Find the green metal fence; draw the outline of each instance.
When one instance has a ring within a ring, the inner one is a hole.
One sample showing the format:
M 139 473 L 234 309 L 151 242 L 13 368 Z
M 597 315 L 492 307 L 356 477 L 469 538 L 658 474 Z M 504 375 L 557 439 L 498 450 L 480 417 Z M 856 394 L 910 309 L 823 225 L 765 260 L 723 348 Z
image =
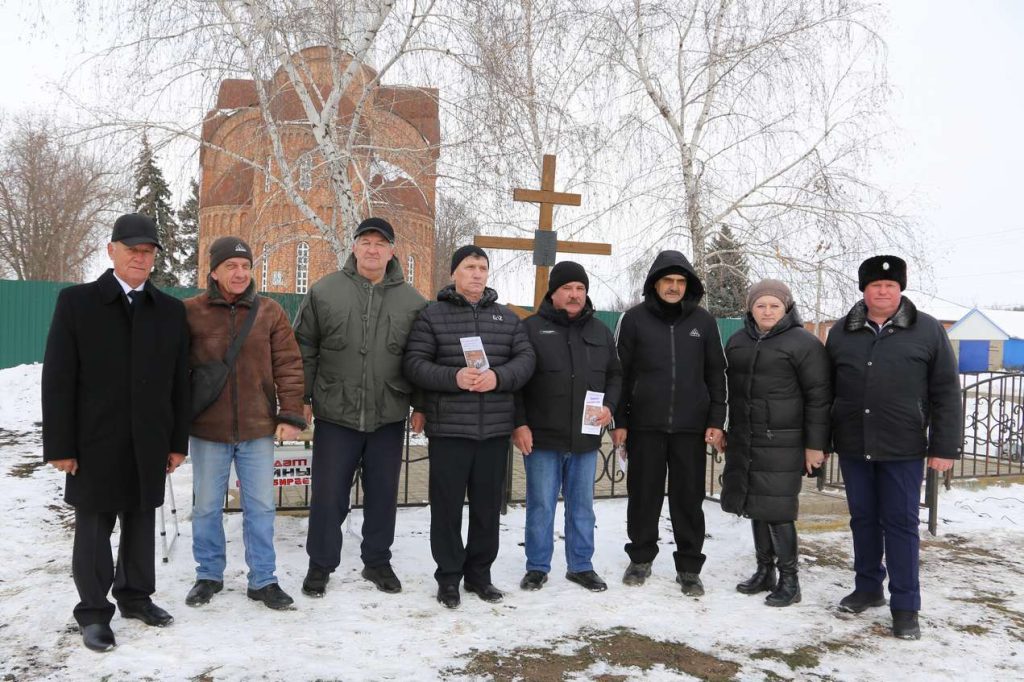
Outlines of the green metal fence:
M 42 361 L 46 339 L 58 295 L 62 289 L 73 284 L 53 282 L 0 280 L 0 369 Z M 296 315 L 303 296 L 298 294 L 266 293 L 265 295 L 278 301 L 292 320 Z M 193 288 L 167 288 L 163 291 L 181 299 L 191 297 L 204 290 Z
M 59 291 L 72 283 L 0 280 L 0 369 L 43 361 L 46 338 Z M 298 294 L 278 293 L 264 293 L 282 305 L 290 319 L 294 319 L 304 296 Z M 742 319 L 727 318 L 717 320 L 723 343 L 734 332 L 742 327 Z M 594 315 L 614 331 L 621 313 L 614 311 L 597 311 Z M 203 290 L 192 288 L 166 288 L 166 292 L 181 299 L 196 295 Z

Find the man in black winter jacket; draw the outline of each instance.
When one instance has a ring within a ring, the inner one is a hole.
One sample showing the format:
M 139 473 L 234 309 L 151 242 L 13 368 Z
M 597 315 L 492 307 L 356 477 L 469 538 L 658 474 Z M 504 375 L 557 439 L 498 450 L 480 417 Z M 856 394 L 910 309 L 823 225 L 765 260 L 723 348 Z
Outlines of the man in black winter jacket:
M 703 284 L 686 258 L 677 251 L 663 251 L 656 257 L 643 287 L 644 302 L 628 310 L 619 321 L 618 349 L 623 371 L 623 396 L 615 416 L 614 445 L 625 444 L 629 462 L 626 552 L 631 559 L 622 581 L 628 585 L 642 585 L 651 572 L 651 565 L 658 552 L 658 531 L 667 469 L 669 508 L 676 548 L 674 555 L 677 579 L 686 595 L 701 596 L 704 591 L 699 575 L 706 557 L 702 552 L 705 530 L 702 506 L 705 492 L 706 444 L 721 448 L 727 409 L 726 362 L 715 318 L 698 305 L 704 294 Z
M 414 402 L 417 410 L 425 411 L 430 465 L 431 551 L 437 565 L 438 601 L 450 609 L 460 604 L 459 583 L 464 577 L 466 589 L 488 602 L 500 602 L 504 594 L 491 583 L 490 567 L 498 553 L 500 506 L 505 477 L 509 438 L 514 427 L 514 393 L 525 385 L 534 371 L 535 357 L 522 323 L 512 311 L 496 302 L 497 292 L 487 287 L 488 259 L 484 250 L 472 245 L 462 247 L 453 254 L 451 266 L 453 284 L 438 292 L 437 301 L 421 311 L 408 337 L 403 363 L 405 377 L 424 392 Z M 463 341 L 478 339 L 486 356 L 486 363 L 469 365 Z M 469 534 L 464 546 L 461 533 L 463 502 L 469 491 Z
M 551 567 L 555 510 L 560 491 L 565 499 L 565 544 L 567 579 L 597 593 L 608 587 L 593 568 L 595 514 L 593 508 L 594 481 L 602 428 L 610 424 L 621 393 L 621 372 L 613 336 L 607 326 L 593 316 L 594 310 L 587 294 L 589 279 L 582 265 L 567 260 L 551 268 L 549 288 L 537 314 L 526 319 L 524 324 L 537 357 L 537 367 L 530 382 L 516 396 L 516 425 L 512 441 L 523 454 L 526 473 L 526 522 L 525 535 L 526 573 L 519 586 L 526 590 L 540 590 Z
M 918 613 L 921 601 L 918 573 L 919 549 L 919 502 L 925 457 L 928 467 L 940 472 L 948 470 L 961 455 L 963 416 L 955 357 L 945 330 L 934 318 L 919 311 L 901 292 L 906 286 L 906 263 L 896 256 L 874 256 L 860 264 L 858 285 L 865 297 L 832 327 L 825 347 L 831 357 L 834 391 L 832 414 L 833 451 L 838 454 L 850 512 L 854 546 L 855 590 L 840 601 L 840 610 L 855 613 L 886 604 L 882 585 L 888 571 L 894 636 L 908 639 L 919 639 Z

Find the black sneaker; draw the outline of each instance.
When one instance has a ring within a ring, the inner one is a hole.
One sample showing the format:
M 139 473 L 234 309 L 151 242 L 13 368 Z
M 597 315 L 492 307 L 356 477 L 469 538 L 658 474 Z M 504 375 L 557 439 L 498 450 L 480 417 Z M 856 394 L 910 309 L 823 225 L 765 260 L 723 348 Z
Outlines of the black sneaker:
M 874 592 L 859 591 L 855 590 L 840 601 L 839 606 L 839 610 L 844 612 L 857 614 L 862 612 L 871 607 L 880 607 L 886 605 L 886 600 L 882 591 Z
M 680 584 L 684 595 L 696 597 L 703 596 L 705 593 L 704 587 L 698 574 L 686 572 L 678 572 L 676 578 L 676 582 Z
M 269 608 L 277 610 L 282 610 L 291 607 L 293 603 L 293 599 L 279 587 L 278 583 L 271 583 L 259 589 L 247 589 L 247 597 L 253 600 L 262 602 Z
M 527 571 L 520 583 L 521 589 L 529 591 L 536 591 L 541 589 L 544 583 L 546 583 L 548 578 L 546 573 L 536 570 Z
M 326 586 L 329 581 L 330 575 L 330 571 L 316 566 L 311 566 L 308 570 L 302 585 L 302 591 L 305 595 L 316 598 L 321 598 L 325 595 Z
M 607 584 L 594 570 L 578 572 L 567 572 L 565 577 L 570 581 L 580 585 L 588 590 L 595 592 L 601 592 L 607 590 Z
M 643 585 L 647 577 L 651 575 L 652 562 L 630 562 L 622 578 L 623 583 L 630 586 L 639 586 Z
M 918 618 L 918 613 L 915 611 L 908 611 L 894 610 L 891 612 L 893 621 L 892 630 L 894 636 L 901 639 L 913 640 L 917 640 L 921 638 L 921 633 Z
M 188 593 L 185 601 L 186 605 L 194 607 L 209 603 L 214 595 L 223 589 L 223 582 L 206 579 L 198 579 Z
M 391 594 L 401 592 L 402 586 L 400 581 L 394 572 L 390 564 L 385 564 L 381 566 L 371 567 L 364 567 L 361 573 L 362 577 L 374 583 L 379 590 Z
M 492 584 L 480 585 L 476 585 L 472 583 L 466 582 L 465 587 L 466 591 L 477 595 L 482 600 L 491 603 L 497 603 L 502 601 L 504 594 Z

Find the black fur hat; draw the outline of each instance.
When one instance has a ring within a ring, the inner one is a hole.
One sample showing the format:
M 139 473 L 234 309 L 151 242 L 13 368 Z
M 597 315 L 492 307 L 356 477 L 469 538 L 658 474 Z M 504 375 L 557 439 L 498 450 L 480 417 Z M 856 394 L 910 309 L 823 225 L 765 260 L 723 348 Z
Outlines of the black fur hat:
M 897 256 L 887 255 L 880 255 L 866 259 L 858 268 L 859 289 L 863 292 L 867 285 L 873 282 L 883 280 L 895 281 L 899 284 L 901 292 L 906 289 L 907 281 L 907 265 L 905 261 Z

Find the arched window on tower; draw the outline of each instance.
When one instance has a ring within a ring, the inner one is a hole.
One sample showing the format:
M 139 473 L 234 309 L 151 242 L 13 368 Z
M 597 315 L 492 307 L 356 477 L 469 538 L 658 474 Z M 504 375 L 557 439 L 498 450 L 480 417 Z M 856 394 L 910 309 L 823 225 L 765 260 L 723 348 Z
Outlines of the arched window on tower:
M 416 264 L 414 255 L 409 255 L 407 258 L 406 279 L 409 284 L 414 284 L 415 276 L 415 266 Z
M 299 294 L 306 294 L 308 289 L 309 265 L 309 244 L 306 242 L 300 242 L 296 248 L 295 288 L 295 292 Z

